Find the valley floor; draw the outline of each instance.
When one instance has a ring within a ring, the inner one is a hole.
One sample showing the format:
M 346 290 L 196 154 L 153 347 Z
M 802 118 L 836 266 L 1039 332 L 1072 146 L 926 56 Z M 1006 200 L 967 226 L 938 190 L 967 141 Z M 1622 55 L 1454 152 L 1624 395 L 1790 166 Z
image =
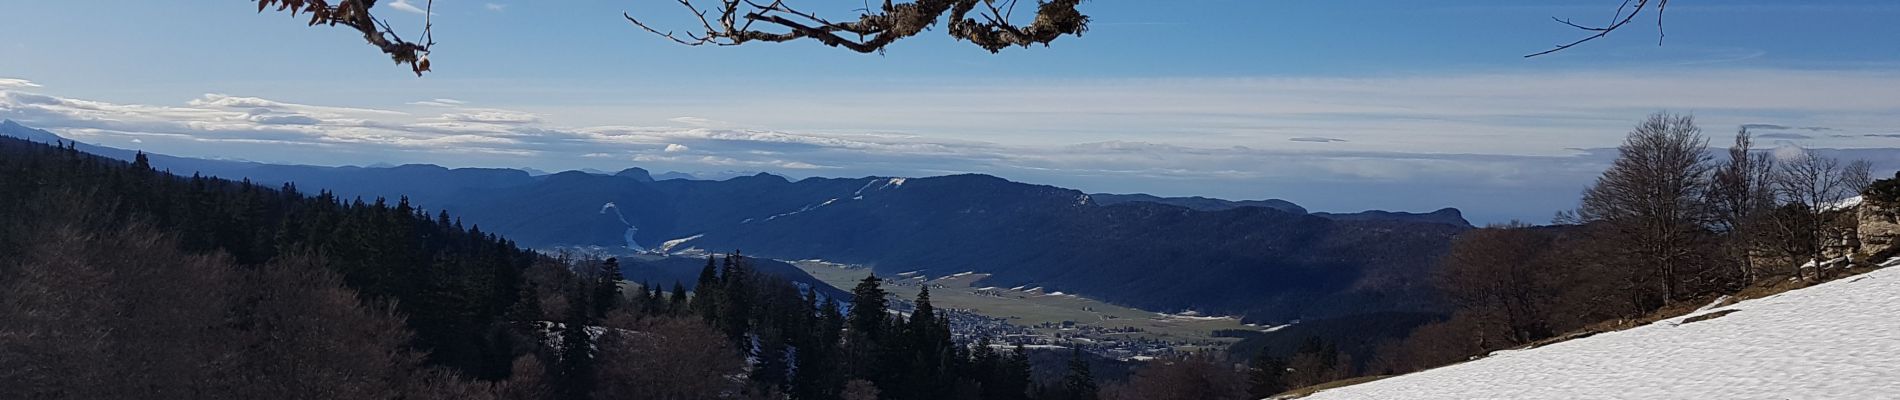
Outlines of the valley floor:
M 940 308 L 960 310 L 992 318 L 1011 326 L 989 334 L 1001 341 L 1066 347 L 1080 345 L 1087 350 L 1114 358 L 1135 359 L 1184 352 L 1223 350 L 1240 339 L 1214 336 L 1214 331 L 1225 330 L 1265 331 L 1271 329 L 1243 324 L 1236 318 L 1167 314 L 1130 308 L 1062 292 L 1047 292 L 1035 287 L 979 287 L 979 282 L 989 274 L 971 272 L 946 276 L 928 277 L 912 274 L 885 276 L 885 289 L 901 300 L 914 296 L 920 285 L 931 285 L 933 304 Z M 868 268 L 808 260 L 793 263 L 811 275 L 836 287 L 849 289 L 872 271 Z
M 1671 399 L 1853 399 L 1900 398 L 1900 268 L 1889 268 L 1776 295 L 1705 310 L 1639 327 L 1525 350 L 1501 351 L 1475 361 L 1318 392 L 1308 399 L 1563 399 L 1588 398 Z

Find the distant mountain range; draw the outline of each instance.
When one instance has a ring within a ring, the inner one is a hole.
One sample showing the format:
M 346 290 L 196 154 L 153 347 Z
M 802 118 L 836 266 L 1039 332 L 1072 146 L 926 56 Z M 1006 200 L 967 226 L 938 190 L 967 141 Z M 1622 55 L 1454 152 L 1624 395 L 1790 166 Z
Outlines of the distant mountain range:
M 873 266 L 880 274 L 914 271 L 938 275 L 969 271 L 992 273 L 988 286 L 1034 285 L 1147 309 L 1243 315 L 1264 322 L 1388 311 L 1433 310 L 1438 305 L 1427 284 L 1431 264 L 1448 246 L 1452 236 L 1471 227 L 1454 208 L 1419 214 L 1372 211 L 1350 214 L 1314 213 L 1285 200 L 1234 201 L 1196 197 L 1168 198 L 1145 195 L 1090 194 L 1058 187 L 1020 183 L 982 174 L 914 178 L 811 178 L 795 181 L 765 173 L 716 181 L 657 176 L 636 167 L 610 174 L 572 171 L 540 175 L 521 170 L 404 165 L 382 168 L 279 165 L 151 155 L 156 168 L 274 184 L 292 182 L 305 192 L 324 188 L 345 196 L 407 198 L 421 207 L 447 210 L 466 221 L 534 248 L 578 247 L 679 252 L 694 249 L 715 252 L 742 250 L 747 254 L 778 259 L 817 259 Z M 7 122 L 0 123 L 0 134 L 42 141 L 60 140 L 56 135 Z M 115 158 L 131 158 L 133 151 L 81 144 L 79 149 Z
M 1180 206 L 1199 211 L 1218 211 L 1246 207 L 1257 207 L 1274 209 L 1295 214 L 1309 214 L 1306 209 L 1289 201 L 1277 199 L 1235 201 L 1202 197 L 1161 197 L 1145 194 L 1090 194 L 1099 205 L 1110 205 L 1133 202 L 1148 202 Z M 1371 210 L 1355 213 L 1340 213 L 1312 212 L 1311 215 L 1334 220 L 1369 221 L 1387 220 L 1392 221 L 1435 223 L 1466 227 L 1473 226 L 1463 216 L 1461 211 L 1455 208 L 1444 208 L 1428 213 L 1417 213 Z

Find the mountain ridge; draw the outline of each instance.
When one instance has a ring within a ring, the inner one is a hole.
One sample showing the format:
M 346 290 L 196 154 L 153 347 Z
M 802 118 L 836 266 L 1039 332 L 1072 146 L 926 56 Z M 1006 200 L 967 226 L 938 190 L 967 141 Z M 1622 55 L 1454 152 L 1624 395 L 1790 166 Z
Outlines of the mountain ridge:
M 1152 310 L 1194 310 L 1276 321 L 1377 311 L 1435 310 L 1437 303 L 1427 284 L 1431 261 L 1448 247 L 1450 238 L 1470 225 L 1404 219 L 1343 218 L 1336 214 L 1310 213 L 1287 201 L 1237 202 L 1204 198 L 1182 200 L 1143 195 L 1093 195 L 1071 189 L 1018 182 L 979 173 L 916 178 L 884 177 L 790 179 L 764 172 L 717 181 L 673 179 L 657 180 L 643 169 L 629 168 L 617 173 L 570 171 L 538 176 L 517 169 L 451 168 L 423 164 L 384 168 L 293 166 L 151 155 L 155 167 L 275 184 L 292 182 L 305 191 L 328 189 L 342 196 L 406 198 L 418 206 L 447 211 L 532 247 L 646 248 L 672 243 L 668 250 L 733 251 L 779 259 L 819 259 L 867 265 L 882 273 L 921 270 L 943 273 L 977 271 L 990 273 L 992 286 L 1037 285 Z M 130 158 L 132 151 L 87 145 L 103 155 Z M 1200 204 L 1202 209 L 1168 202 Z

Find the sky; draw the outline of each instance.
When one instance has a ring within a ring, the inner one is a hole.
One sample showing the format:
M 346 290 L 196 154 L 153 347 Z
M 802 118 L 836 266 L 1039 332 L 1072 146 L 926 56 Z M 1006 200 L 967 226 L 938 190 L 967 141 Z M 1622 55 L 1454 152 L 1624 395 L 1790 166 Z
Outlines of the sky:
M 436 0 L 432 72 L 419 79 L 343 28 L 306 27 L 302 20 L 233 0 L 115 1 L 0 1 L 0 116 L 91 143 L 185 156 L 321 165 L 431 163 L 454 167 L 684 171 L 711 176 L 760 170 L 794 177 L 921 176 L 974 172 L 1095 192 L 1290 200 L 1317 211 L 1462 209 L 1473 222 L 1546 221 L 1555 211 L 1574 207 L 1577 195 L 1609 161 L 1624 133 L 1651 112 L 1691 113 L 1716 144 L 1746 125 L 1769 147 L 1832 149 L 1874 159 L 1881 175 L 1899 167 L 1900 103 L 1899 3 L 1883 0 L 1735 1 L 1675 0 L 1665 15 L 1661 45 L 1653 14 L 1602 40 L 1541 58 L 1521 57 L 1581 37 L 1551 18 L 1606 22 L 1619 0 L 1450 1 L 1092 0 L 1081 7 L 1094 21 L 1085 35 L 994 54 L 934 31 L 898 42 L 882 54 L 861 54 L 808 42 L 689 48 L 641 31 L 621 19 L 626 12 L 668 29 L 688 29 L 697 22 L 672 0 L 582 1 Z M 383 0 L 377 8 L 400 33 L 419 33 L 426 0 Z M 808 10 L 848 18 L 862 3 L 802 0 Z

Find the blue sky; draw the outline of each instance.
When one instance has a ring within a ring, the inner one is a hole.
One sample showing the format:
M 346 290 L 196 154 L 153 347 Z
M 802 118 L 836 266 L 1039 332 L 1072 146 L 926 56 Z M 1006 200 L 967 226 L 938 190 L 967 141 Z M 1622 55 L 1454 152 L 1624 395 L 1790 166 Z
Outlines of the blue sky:
M 1576 194 L 1602 166 L 1608 149 L 1643 115 L 1660 110 L 1694 113 L 1717 142 L 1743 124 L 1756 125 L 1771 146 L 1884 150 L 1898 145 L 1900 111 L 1900 54 L 1891 43 L 1900 36 L 1900 4 L 1889 1 L 1675 1 L 1666 16 L 1667 40 L 1660 48 L 1651 21 L 1576 49 L 1530 60 L 1519 57 L 1579 37 L 1550 17 L 1605 21 L 1617 0 L 1441 1 L 1094 0 L 1083 7 L 1095 20 L 1086 36 L 994 55 L 931 31 L 899 43 L 881 55 L 864 55 L 807 43 L 690 48 L 650 36 L 619 19 L 622 11 L 685 30 L 690 18 L 670 0 L 569 1 L 439 0 L 436 5 L 435 72 L 417 79 L 343 29 L 307 28 L 298 20 L 233 0 L 179 1 L 4 2 L 0 12 L 0 116 L 91 142 L 183 155 L 325 165 L 420 162 L 448 165 L 614 170 L 631 166 L 695 172 L 768 171 L 795 176 L 928 175 L 974 171 L 1092 191 L 1289 199 L 1317 210 L 1462 208 L 1477 221 L 1540 220 L 1573 204 Z M 386 0 L 383 14 L 405 33 L 421 29 L 419 15 Z M 807 9 L 844 16 L 861 3 L 811 0 Z

